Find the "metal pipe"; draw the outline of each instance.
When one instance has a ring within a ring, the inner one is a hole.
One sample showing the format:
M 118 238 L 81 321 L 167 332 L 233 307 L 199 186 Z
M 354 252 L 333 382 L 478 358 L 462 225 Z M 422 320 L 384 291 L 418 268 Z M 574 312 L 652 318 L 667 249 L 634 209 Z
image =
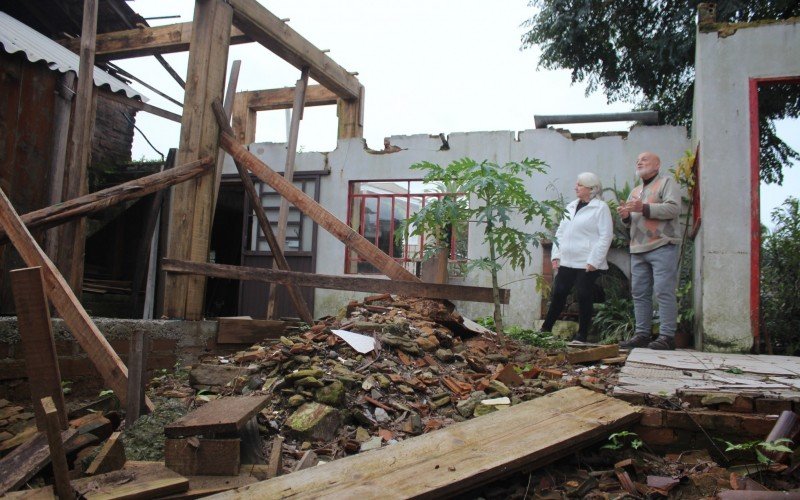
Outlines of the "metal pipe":
M 624 121 L 635 121 L 640 122 L 645 125 L 658 125 L 658 111 L 637 111 L 635 112 L 609 113 L 591 114 L 563 115 L 534 115 L 535 128 L 545 128 L 549 125 L 560 124 L 589 123 Z

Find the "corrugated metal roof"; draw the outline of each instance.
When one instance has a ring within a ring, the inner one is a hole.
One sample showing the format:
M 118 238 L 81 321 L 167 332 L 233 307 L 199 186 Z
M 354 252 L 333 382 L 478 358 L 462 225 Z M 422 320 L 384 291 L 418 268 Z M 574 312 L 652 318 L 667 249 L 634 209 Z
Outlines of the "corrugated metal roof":
M 29 61 L 34 62 L 44 60 L 52 70 L 57 70 L 63 73 L 70 71 L 78 73 L 80 59 L 78 55 L 38 32 L 4 12 L 0 11 L 0 44 L 8 54 L 12 54 L 21 51 L 25 53 Z M 124 91 L 128 97 L 139 97 L 144 101 L 149 100 L 123 82 L 95 66 L 93 74 L 94 84 L 99 87 L 107 86 L 114 92 Z

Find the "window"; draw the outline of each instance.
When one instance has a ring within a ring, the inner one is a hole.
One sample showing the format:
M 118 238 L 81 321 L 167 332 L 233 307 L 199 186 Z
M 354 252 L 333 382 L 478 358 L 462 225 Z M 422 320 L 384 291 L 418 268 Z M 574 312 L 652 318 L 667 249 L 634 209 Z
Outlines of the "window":
M 314 222 L 290 203 L 289 206 L 284 253 L 312 252 Z M 282 197 L 265 183 L 256 181 L 254 185 L 259 196 L 266 215 L 272 227 L 273 232 L 277 234 L 278 217 Z M 269 253 L 270 251 L 266 238 L 262 233 L 255 215 L 248 205 L 248 223 L 249 231 L 245 248 L 252 252 Z M 318 178 L 295 178 L 293 185 L 315 200 Z
M 412 180 L 400 181 L 355 181 L 350 183 L 349 212 L 348 219 L 351 227 L 414 274 L 419 275 L 419 264 L 422 259 L 424 237 L 409 235 L 401 239 L 395 239 L 394 235 L 401 222 L 406 220 L 432 200 L 448 195 L 439 184 Z M 467 249 L 466 230 L 450 232 L 451 243 L 450 258 L 451 262 L 463 261 L 466 257 Z M 363 274 L 380 273 L 375 267 L 363 260 L 352 250 L 348 250 L 346 257 L 346 272 L 352 274 Z

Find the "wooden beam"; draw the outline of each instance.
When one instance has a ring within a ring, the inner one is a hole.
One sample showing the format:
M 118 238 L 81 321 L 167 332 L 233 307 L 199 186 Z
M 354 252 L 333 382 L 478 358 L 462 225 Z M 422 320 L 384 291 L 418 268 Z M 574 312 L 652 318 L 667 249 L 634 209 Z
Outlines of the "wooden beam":
M 247 170 L 237 159 L 233 160 L 239 174 L 243 187 L 258 221 L 261 230 L 265 237 L 272 252 L 275 264 L 281 269 L 290 270 L 289 265 L 273 232 L 269 221 L 263 208 L 261 200 Z M 302 320 L 309 324 L 314 324 L 313 316 L 298 287 L 291 283 L 286 287 L 291 301 Z M 226 114 L 217 101 L 212 106 L 219 125 L 224 133 L 232 134 L 232 129 L 228 123 Z
M 18 327 L 22 341 L 25 361 L 32 401 L 37 402 L 48 396 L 54 402 L 61 430 L 67 428 L 67 418 L 59 368 L 53 335 L 49 308 L 44 289 L 41 266 L 11 271 L 10 276 L 12 282 L 14 299 L 18 321 Z M 34 403 L 34 411 L 38 430 L 43 433 L 47 428 L 47 417 L 41 405 Z
M 101 474 L 121 469 L 125 465 L 126 459 L 123 442 L 122 443 L 121 432 L 114 432 L 111 436 L 102 446 L 95 458 L 86 470 L 86 475 L 92 475 Z
M 173 273 L 196 273 L 211 277 L 288 284 L 304 287 L 377 293 L 387 293 L 415 297 L 492 303 L 492 289 L 487 287 L 467 286 L 390 280 L 371 278 L 327 275 L 218 264 L 199 263 L 163 259 L 161 269 Z M 499 289 L 501 304 L 509 304 L 510 294 L 509 289 Z
M 0 460 L 0 495 L 20 488 L 50 462 L 50 454 L 46 432 L 36 433 L 34 437 L 16 448 Z M 61 441 L 67 445 L 67 451 L 71 450 L 70 440 L 78 434 L 78 429 L 70 427 L 66 430 L 61 432 Z
M 145 408 L 146 362 L 149 349 L 149 340 L 142 330 L 136 330 L 133 337 L 131 339 L 128 357 L 128 393 L 126 403 L 126 411 L 125 416 L 126 428 L 130 429 L 142 413 L 142 409 Z
M 93 78 L 95 55 L 94 51 L 98 13 L 98 0 L 83 0 L 83 18 L 76 100 L 69 143 L 69 156 L 65 173 L 64 190 L 62 199 L 71 199 L 85 195 L 88 191 L 87 171 L 90 161 L 92 139 L 93 135 L 95 110 L 94 103 L 95 99 Z M 60 232 L 58 247 L 58 264 L 76 295 L 80 295 L 83 276 L 83 268 L 85 244 L 85 220 L 80 219 L 62 228 Z
M 50 190 L 48 202 L 50 206 L 62 202 L 64 174 L 67 157 L 69 134 L 69 129 L 72 110 L 72 102 L 74 94 L 75 72 L 69 71 L 60 76 L 58 82 L 58 88 L 53 116 L 53 142 L 50 175 Z M 57 258 L 59 230 L 46 233 L 45 242 L 45 251 L 52 260 Z
M 259 178 L 292 203 L 301 211 L 359 255 L 363 259 L 370 263 L 387 276 L 395 280 L 421 282 L 418 278 L 346 224 L 324 209 L 321 205 L 267 166 L 240 144 L 230 134 L 220 133 L 220 145 L 232 156 L 235 161 L 239 161 Z
M 223 103 L 224 116 L 227 120 L 227 123 L 230 123 L 230 117 L 233 109 L 238 81 L 239 74 L 241 67 L 241 60 L 235 60 L 232 64 L 225 92 L 225 97 Z M 223 149 L 219 149 L 215 167 L 216 173 L 214 197 L 213 207 L 215 211 L 218 197 L 226 154 Z
M 130 181 L 71 200 L 25 214 L 20 219 L 29 229 L 53 227 L 72 219 L 103 210 L 118 203 L 139 198 L 168 187 L 208 173 L 213 163 L 210 156 L 161 172 Z M 8 242 L 8 236 L 0 227 L 0 245 Z
M 286 88 L 268 89 L 238 92 L 237 94 L 244 94 L 248 102 L 248 106 L 251 110 L 258 111 L 289 109 L 293 107 L 295 90 L 295 87 L 284 87 Z M 338 99 L 336 95 L 326 88 L 320 85 L 308 85 L 306 89 L 305 101 L 304 102 L 305 107 L 328 105 L 335 105 Z
M 249 107 L 249 92 L 238 92 L 235 96 L 231 122 L 234 136 L 239 143 L 244 144 L 250 144 L 255 142 L 256 111 Z
M 332 91 L 342 99 L 355 100 L 359 98 L 360 83 L 355 77 L 255 0 L 228 0 L 234 10 L 234 24 L 253 40 L 257 42 L 299 69 L 306 67 L 310 68 L 310 77 Z
M 236 433 L 244 427 L 247 422 L 269 403 L 270 396 L 238 396 L 214 399 L 164 427 L 164 436 L 171 438 L 176 438 L 201 435 L 228 434 Z
M 309 73 L 308 68 L 302 68 L 300 77 L 296 82 L 290 126 L 283 177 L 288 183 L 293 183 L 293 179 L 300 122 L 303 116 L 305 97 Z M 276 238 L 279 250 L 283 252 L 285 245 L 289 208 L 289 201 L 283 196 L 280 201 Z M 277 319 L 277 285 L 273 283 L 269 288 L 266 318 Z M 273 269 L 280 269 L 277 260 L 273 260 Z
M 29 267 L 41 267 L 46 285 L 45 289 L 49 299 L 61 316 L 72 334 L 86 353 L 104 380 L 105 384 L 115 392 L 121 401 L 125 401 L 127 392 L 127 368 L 91 319 L 59 271 L 42 250 L 22 222 L 4 192 L 0 188 L 0 222 L 20 255 Z M 147 400 L 147 407 L 153 409 L 152 403 Z
M 222 99 L 227 62 L 232 12 L 231 6 L 223 0 L 197 0 L 194 13 L 194 27 L 192 34 L 178 156 L 178 164 L 184 163 L 206 156 L 216 158 L 218 149 L 218 126 L 211 107 L 212 101 Z M 172 258 L 186 259 L 198 262 L 207 262 L 212 221 L 216 174 L 188 183 L 184 183 L 174 188 L 171 199 L 169 244 L 167 255 Z M 168 276 L 166 286 L 169 292 L 164 299 L 164 314 L 171 318 L 198 320 L 202 318 L 206 282 L 204 277 L 186 277 Z
M 622 401 L 578 387 L 571 387 L 477 418 L 458 423 L 384 448 L 335 460 L 322 466 L 299 471 L 217 495 L 219 499 L 275 498 L 382 498 L 388 496 L 395 498 L 449 498 L 522 470 L 533 470 L 607 438 L 610 433 L 628 426 L 639 419 L 639 409 Z
M 64 500 L 77 498 L 70 483 L 69 476 L 69 469 L 61 436 L 61 424 L 59 412 L 52 398 L 48 396 L 39 400 L 42 411 L 46 418 L 47 423 L 47 427 L 46 431 L 50 453 L 51 461 L 53 468 L 55 490 L 58 498 Z
M 350 100 L 338 99 L 337 104 L 338 130 L 338 139 L 360 138 L 363 137 L 363 120 L 364 98 L 364 87 L 360 86 L 360 98 L 356 100 Z
M 180 123 L 181 121 L 181 115 L 166 110 L 143 102 L 136 99 L 129 98 L 123 94 L 115 93 L 102 87 L 100 90 L 102 96 L 107 99 L 112 101 L 117 102 L 140 111 L 144 111 L 169 120 Z
M 96 59 L 101 60 L 115 60 L 161 54 L 189 51 L 193 22 L 186 22 L 154 27 L 144 27 L 121 31 L 98 34 L 96 38 Z M 229 45 L 233 45 L 251 42 L 252 40 L 239 30 L 235 28 L 231 30 Z M 80 45 L 80 38 L 59 40 L 63 46 L 77 53 Z

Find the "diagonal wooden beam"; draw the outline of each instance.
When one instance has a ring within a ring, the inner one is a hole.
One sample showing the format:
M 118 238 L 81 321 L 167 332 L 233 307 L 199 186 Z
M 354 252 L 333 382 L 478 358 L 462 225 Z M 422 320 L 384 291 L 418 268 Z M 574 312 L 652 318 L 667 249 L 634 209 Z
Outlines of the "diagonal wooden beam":
M 304 287 L 376 293 L 387 293 L 415 297 L 421 297 L 433 299 L 458 300 L 493 303 L 492 288 L 483 287 L 387 280 L 378 278 L 327 275 L 260 268 L 219 264 L 199 263 L 166 259 L 162 259 L 162 270 L 173 273 L 198 274 L 210 277 L 274 283 Z M 500 302 L 508 305 L 510 298 L 510 290 L 500 288 Z
M 286 88 L 269 89 L 237 92 L 237 97 L 242 94 L 246 99 L 248 108 L 254 111 L 261 111 L 285 109 L 292 109 L 294 100 L 295 87 L 284 87 Z M 306 90 L 305 101 L 305 107 L 313 106 L 334 105 L 337 103 L 337 95 L 321 85 L 308 85 Z
M 181 115 L 163 109 L 143 102 L 136 99 L 129 98 L 122 94 L 115 93 L 101 87 L 100 93 L 104 98 L 130 107 L 142 111 L 147 112 L 172 121 L 180 123 L 181 121 Z
M 4 192 L 0 188 L 0 222 L 20 255 L 28 267 L 41 267 L 45 285 L 45 290 L 49 299 L 61 316 L 72 334 L 97 369 L 107 386 L 114 391 L 121 402 L 126 401 L 127 387 L 127 368 L 89 316 L 59 271 L 42 250 L 23 223 Z M 149 409 L 154 409 L 152 404 L 148 399 L 146 403 Z
M 360 86 L 358 79 L 255 0 L 228 0 L 234 11 L 233 24 L 251 38 L 300 70 L 307 66 L 310 70 L 310 77 L 332 91 L 344 100 L 359 100 Z
M 101 60 L 114 60 L 169 53 L 184 52 L 189 50 L 193 22 L 187 22 L 155 27 L 139 28 L 121 31 L 98 34 L 96 38 L 96 59 Z M 239 30 L 232 27 L 230 38 L 230 45 L 252 42 L 252 40 Z M 80 38 L 59 41 L 62 45 L 77 53 L 80 45 Z

